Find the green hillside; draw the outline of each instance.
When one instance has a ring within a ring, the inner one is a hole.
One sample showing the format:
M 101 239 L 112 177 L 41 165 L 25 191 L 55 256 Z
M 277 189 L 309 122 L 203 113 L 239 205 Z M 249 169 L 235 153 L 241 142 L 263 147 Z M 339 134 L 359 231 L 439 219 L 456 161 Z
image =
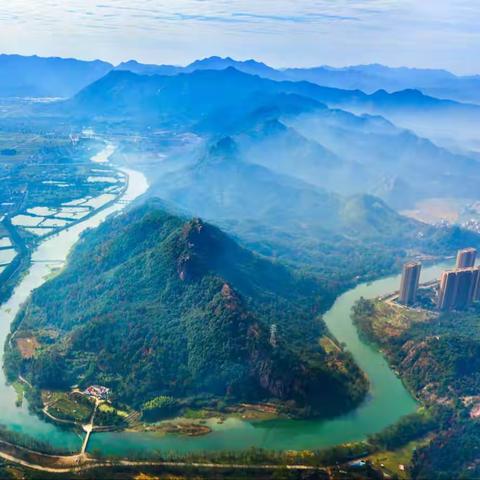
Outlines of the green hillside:
M 402 216 L 378 197 L 362 194 L 345 196 L 274 170 L 276 162 L 282 162 L 282 155 L 272 151 L 267 155 L 269 167 L 251 162 L 243 155 L 237 137 L 228 136 L 213 142 L 194 163 L 169 171 L 152 184 L 151 193 L 164 199 L 192 214 L 216 223 L 254 250 L 271 257 L 275 257 L 313 271 L 337 283 L 337 294 L 355 279 L 366 279 L 392 272 L 408 256 L 418 254 L 446 255 L 455 248 L 479 244 L 480 237 L 476 234 L 451 227 L 439 228 Z M 297 157 L 293 157 L 292 165 L 298 165 Z
M 105 223 L 97 231 L 87 233 L 73 253 L 65 271 L 36 291 L 15 322 L 16 338 L 33 335 L 40 345 L 32 359 L 21 359 L 16 349 L 7 352 L 7 367 L 10 377 L 20 373 L 38 387 L 66 389 L 74 384 L 100 383 L 112 388 L 117 399 L 138 407 L 162 394 L 184 401 L 206 395 L 233 400 L 289 400 L 305 414 L 330 414 L 346 410 L 359 402 L 365 394 L 367 383 L 348 355 L 341 351 L 327 353 L 319 346 L 318 339 L 326 331 L 318 313 L 333 299 L 333 291 L 313 277 L 301 276 L 280 265 L 243 249 L 217 228 L 198 219 L 189 221 L 166 213 L 152 200 L 146 205 Z M 271 325 L 277 326 L 272 340 Z

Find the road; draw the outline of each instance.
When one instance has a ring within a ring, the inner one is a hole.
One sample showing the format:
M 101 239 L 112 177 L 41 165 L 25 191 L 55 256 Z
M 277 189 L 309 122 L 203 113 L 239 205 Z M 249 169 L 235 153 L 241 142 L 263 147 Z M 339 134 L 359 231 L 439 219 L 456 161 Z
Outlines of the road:
M 43 465 L 25 460 L 11 453 L 7 453 L 0 450 L 0 458 L 12 463 L 34 470 L 51 473 L 69 473 L 101 468 L 124 467 L 152 467 L 189 468 L 209 469 L 218 470 L 224 469 L 247 470 L 259 470 L 270 471 L 281 470 L 326 472 L 325 468 L 318 467 L 307 465 L 289 465 L 261 464 L 257 465 L 245 464 L 227 464 L 190 462 L 156 461 L 131 461 L 127 460 L 111 461 L 97 461 L 86 455 L 74 455 L 66 457 L 57 457 L 36 453 L 34 454 L 40 458 L 44 457 L 47 462 L 53 462 L 52 466 Z M 26 453 L 31 451 L 18 447 L 15 448 Z M 0 448 L 5 442 L 0 441 Z M 57 459 L 60 465 L 55 465 Z
M 97 410 L 101 402 L 97 399 L 95 399 L 95 406 L 91 416 L 89 424 L 83 425 L 83 429 L 86 433 L 82 446 L 80 453 L 80 455 L 84 456 L 93 430 L 94 428 L 94 421 Z

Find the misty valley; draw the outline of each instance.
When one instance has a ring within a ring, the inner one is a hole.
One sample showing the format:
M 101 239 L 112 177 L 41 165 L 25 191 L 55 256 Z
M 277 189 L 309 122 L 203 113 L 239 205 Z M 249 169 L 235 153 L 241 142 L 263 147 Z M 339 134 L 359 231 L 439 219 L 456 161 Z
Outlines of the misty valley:
M 480 249 L 480 165 L 478 80 L 439 71 L 399 69 L 371 65 L 356 69 L 300 68 L 276 69 L 260 62 L 210 57 L 183 67 L 126 62 L 117 64 L 0 54 L 0 333 L 2 368 L 0 383 L 0 478 L 152 478 L 161 467 L 170 474 L 183 474 L 187 467 L 201 478 L 255 478 L 271 478 L 287 466 L 293 478 L 478 478 L 480 471 L 476 449 L 480 444 L 479 315 L 477 276 L 470 287 L 470 301 L 443 311 L 438 302 L 447 287 L 438 281 L 444 273 L 465 269 L 453 260 L 459 249 Z M 412 301 L 401 301 L 407 263 L 414 261 L 424 266 Z M 13 476 L 19 464 L 27 477 Z M 463 288 L 459 279 L 454 295 Z

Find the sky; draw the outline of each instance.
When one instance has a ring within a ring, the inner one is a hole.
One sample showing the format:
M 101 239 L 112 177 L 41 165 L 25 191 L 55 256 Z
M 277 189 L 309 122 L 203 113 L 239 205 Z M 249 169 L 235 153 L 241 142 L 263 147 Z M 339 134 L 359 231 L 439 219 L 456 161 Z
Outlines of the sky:
M 460 74 L 480 73 L 480 0 L 190 0 L 0 0 L 0 52 L 89 59 L 100 58 L 116 63 L 133 58 L 143 62 L 183 65 L 197 59 L 213 55 L 230 56 L 239 59 L 254 58 L 276 67 L 329 65 L 340 66 L 372 63 L 429 68 L 445 68 Z

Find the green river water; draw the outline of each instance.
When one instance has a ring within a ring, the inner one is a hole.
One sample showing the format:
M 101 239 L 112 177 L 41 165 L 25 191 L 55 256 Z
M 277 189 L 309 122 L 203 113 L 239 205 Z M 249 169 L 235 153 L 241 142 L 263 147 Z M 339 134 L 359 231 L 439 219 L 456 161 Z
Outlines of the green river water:
M 90 451 L 99 450 L 106 454 L 127 456 L 140 451 L 153 453 L 157 451 L 182 453 L 196 451 L 245 449 L 253 446 L 271 449 L 290 449 L 295 450 L 320 448 L 363 439 L 369 434 L 376 432 L 397 421 L 400 417 L 416 410 L 417 405 L 378 351 L 361 340 L 350 318 L 351 308 L 360 297 L 372 298 L 397 290 L 400 277 L 396 275 L 366 284 L 361 284 L 340 296 L 332 307 L 324 316 L 324 320 L 335 337 L 346 346 L 369 379 L 371 387 L 368 397 L 357 409 L 345 415 L 330 420 L 280 420 L 249 422 L 238 419 L 227 419 L 222 425 L 213 420 L 208 423 L 214 429 L 211 434 L 199 437 L 163 436 L 153 433 L 114 432 L 93 434 L 89 446 Z M 124 208 L 125 204 L 143 194 L 149 186 L 141 173 L 127 169 L 122 170 L 129 175 L 129 186 L 121 204 L 115 204 L 83 222 L 63 231 L 41 243 L 34 253 L 31 267 L 8 301 L 2 305 L 0 312 L 0 357 L 10 326 L 22 303 L 27 300 L 32 290 L 42 285 L 52 266 L 64 264 L 70 250 L 84 230 L 98 226 L 107 216 Z M 15 406 L 16 394 L 13 388 L 6 385 L 4 374 L 0 370 L 0 424 L 60 447 L 81 448 L 81 435 L 48 423 L 29 413 L 26 402 L 20 407 Z M 425 268 L 422 273 L 422 282 L 436 279 L 447 266 L 442 264 Z

